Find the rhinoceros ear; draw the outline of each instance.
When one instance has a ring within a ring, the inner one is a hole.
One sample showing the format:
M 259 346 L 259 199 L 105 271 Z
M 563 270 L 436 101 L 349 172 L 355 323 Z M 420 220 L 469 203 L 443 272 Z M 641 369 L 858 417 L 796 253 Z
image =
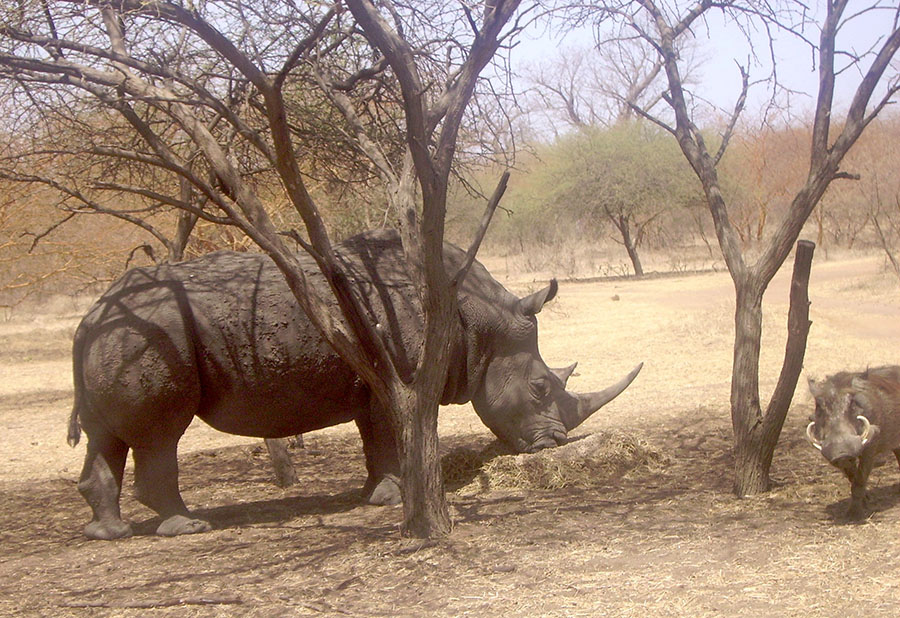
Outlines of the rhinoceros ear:
M 518 309 L 525 315 L 535 315 L 540 312 L 544 304 L 548 302 L 554 298 L 558 290 L 558 284 L 555 278 L 551 280 L 549 285 L 541 290 L 523 298 L 518 301 Z

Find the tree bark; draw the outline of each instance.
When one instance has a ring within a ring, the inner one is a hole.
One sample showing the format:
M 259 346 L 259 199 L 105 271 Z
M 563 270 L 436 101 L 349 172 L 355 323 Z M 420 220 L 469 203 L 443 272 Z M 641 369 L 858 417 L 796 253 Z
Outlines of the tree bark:
M 641 261 L 638 253 L 636 243 L 632 236 L 627 218 L 620 217 L 621 224 L 620 229 L 622 234 L 625 247 L 633 266 L 635 276 L 640 277 L 644 274 Z
M 421 538 L 438 538 L 448 536 L 452 527 L 444 490 L 437 430 L 438 406 L 410 390 L 404 401 L 398 402 L 398 409 L 402 422 L 398 436 L 401 454 L 401 492 L 404 510 L 404 519 L 401 531 L 403 535 Z
M 449 294 L 442 299 L 439 290 L 433 290 L 424 300 L 423 310 L 426 316 L 424 345 L 410 395 L 399 401 L 402 416 L 412 412 L 412 417 L 405 417 L 400 429 L 397 442 L 401 447 L 401 468 L 404 515 L 403 534 L 422 538 L 435 538 L 447 536 L 451 530 L 451 522 L 444 490 L 437 431 L 438 409 L 446 384 L 452 342 L 460 340 L 456 286 L 448 286 L 441 289 Z
M 637 243 L 631 233 L 629 217 L 622 215 L 615 216 L 607 211 L 608 215 L 621 234 L 625 248 L 630 259 L 634 270 L 635 276 L 640 277 L 644 274 L 641 261 L 637 249 Z
M 752 282 L 742 281 L 738 286 L 735 323 L 736 331 L 732 395 L 732 417 L 735 440 L 735 459 L 734 490 L 737 495 L 744 496 L 765 492 L 770 488 L 770 470 L 773 456 L 802 368 L 810 325 L 808 287 L 811 263 L 815 246 L 812 242 L 800 241 L 797 246 L 791 286 L 787 344 L 780 377 L 765 414 L 760 408 L 758 383 L 762 312 L 761 303 L 764 286 L 754 286 Z
M 265 439 L 265 443 L 274 469 L 277 486 L 284 488 L 289 487 L 297 483 L 297 476 L 287 448 L 287 441 L 283 439 Z

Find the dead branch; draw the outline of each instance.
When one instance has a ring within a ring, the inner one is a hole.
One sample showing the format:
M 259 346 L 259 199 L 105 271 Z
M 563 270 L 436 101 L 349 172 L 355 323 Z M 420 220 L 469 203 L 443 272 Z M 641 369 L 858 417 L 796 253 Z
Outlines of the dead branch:
M 494 213 L 507 187 L 510 174 L 509 171 L 505 171 L 502 176 L 489 201 L 483 214 L 474 238 L 472 243 L 467 252 L 465 260 L 463 264 L 451 280 L 451 287 L 456 290 L 468 274 L 470 268 L 474 261 Z
M 26 231 L 21 234 L 23 236 L 33 236 L 32 242 L 27 252 L 29 254 L 33 252 L 39 242 L 58 228 L 75 217 L 77 213 L 70 213 L 64 218 L 48 227 L 43 232 L 34 233 Z
M 888 259 L 896 276 L 900 279 L 900 261 L 895 254 L 887 237 L 880 223 L 877 215 L 872 215 L 871 218 L 877 234 L 878 235 L 880 244 Z
M 723 132 L 721 144 L 714 158 L 714 165 L 718 165 L 725 153 L 740 115 L 744 107 L 749 87 L 749 74 L 743 66 L 738 65 L 741 74 L 742 82 L 742 88 L 729 122 L 725 131 Z

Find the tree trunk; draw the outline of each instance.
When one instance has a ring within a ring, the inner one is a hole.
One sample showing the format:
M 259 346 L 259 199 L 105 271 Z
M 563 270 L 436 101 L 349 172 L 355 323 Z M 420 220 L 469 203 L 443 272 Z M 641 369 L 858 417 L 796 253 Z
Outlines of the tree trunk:
M 276 480 L 276 484 L 280 487 L 285 488 L 296 484 L 297 480 L 296 472 L 287 448 L 287 439 L 265 439 L 265 443 L 274 469 Z
M 399 452 L 400 466 L 400 485 L 404 518 L 401 529 L 402 535 L 420 538 L 440 538 L 448 535 L 452 528 L 445 496 L 437 432 L 438 404 L 439 399 L 432 398 L 432 404 L 428 405 L 429 398 L 416 392 L 422 386 L 415 381 L 408 385 L 398 381 L 391 392 L 391 410 L 387 412 L 379 399 L 373 397 L 373 405 L 378 406 L 377 415 L 381 422 L 388 422 L 392 428 Z M 426 369 L 420 368 L 420 374 Z
M 616 217 L 612 217 L 615 225 L 619 229 L 625 247 L 634 269 L 635 276 L 640 277 L 644 274 L 641 262 L 638 253 L 636 243 L 631 233 L 629 218 L 623 215 Z
M 810 324 L 809 319 L 808 283 L 812 257 L 815 244 L 802 240 L 798 245 L 792 277 L 788 323 L 788 335 L 784 360 L 779 380 L 765 414 L 760 409 L 758 381 L 760 343 L 761 337 L 761 301 L 765 285 L 755 285 L 752 280 L 743 280 L 737 285 L 736 334 L 732 389 L 732 417 L 735 440 L 735 463 L 734 492 L 740 496 L 752 495 L 767 491 L 770 487 L 769 473 L 774 452 L 802 367 Z
M 632 243 L 626 244 L 626 249 L 633 266 L 635 276 L 640 277 L 644 275 L 641 261 L 636 246 Z
M 183 210 L 179 212 L 176 227 L 175 235 L 169 250 L 168 262 L 172 263 L 176 263 L 184 260 L 184 252 L 186 248 L 192 232 L 198 220 L 198 216 L 188 211 Z M 189 181 L 185 179 L 180 179 L 180 198 L 183 203 L 194 204 L 193 194 L 194 194 L 193 188 Z
M 872 218 L 873 223 L 879 238 L 880 243 L 891 265 L 895 275 L 900 279 L 900 263 L 892 250 L 889 242 L 881 226 L 877 215 L 873 215 Z
M 409 391 L 408 396 L 403 403 L 405 409 L 400 412 L 404 418 L 399 434 L 401 462 L 401 491 L 404 509 L 403 535 L 421 538 L 439 538 L 449 535 L 452 526 L 445 495 L 437 434 L 438 404 L 429 405 L 425 399 Z
M 731 393 L 731 404 L 733 431 L 735 440 L 735 493 L 742 496 L 768 490 L 768 478 L 762 469 L 759 453 L 757 430 L 761 423 L 762 415 L 759 400 L 759 384 L 758 377 L 762 315 L 761 304 L 763 292 L 750 277 L 736 281 L 735 337 Z

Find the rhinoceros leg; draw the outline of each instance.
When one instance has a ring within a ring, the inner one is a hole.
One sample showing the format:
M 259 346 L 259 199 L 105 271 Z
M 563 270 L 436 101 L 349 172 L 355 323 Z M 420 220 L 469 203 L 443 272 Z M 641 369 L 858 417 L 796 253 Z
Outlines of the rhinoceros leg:
M 85 535 L 91 539 L 109 540 L 132 536 L 131 526 L 121 519 L 119 500 L 128 448 L 126 444 L 110 434 L 101 431 L 90 434 L 83 470 L 78 485 L 79 491 L 93 510 L 93 520 L 84 528 Z
M 367 410 L 356 417 L 356 422 L 362 439 L 368 477 L 361 493 L 368 503 L 378 505 L 390 505 L 399 504 L 401 500 L 400 489 L 399 458 L 393 434 L 386 418 L 373 418 L 372 410 Z
M 211 525 L 203 520 L 192 518 L 180 494 L 178 486 L 177 440 L 144 448 L 134 448 L 133 453 L 135 465 L 135 486 L 138 500 L 159 514 L 163 520 L 155 532 L 162 536 L 173 536 L 211 531 Z

